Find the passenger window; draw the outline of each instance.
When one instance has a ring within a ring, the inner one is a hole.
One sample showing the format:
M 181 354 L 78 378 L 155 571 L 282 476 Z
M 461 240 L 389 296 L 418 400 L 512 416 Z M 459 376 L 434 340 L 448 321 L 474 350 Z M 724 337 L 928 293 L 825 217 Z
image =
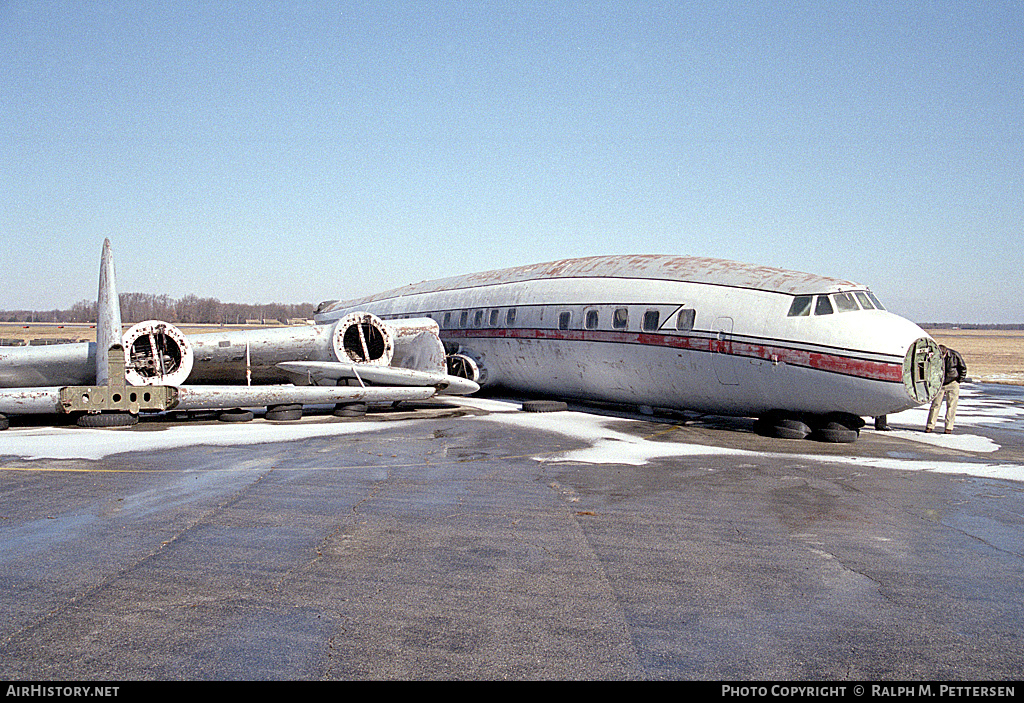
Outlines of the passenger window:
M 474 327 L 478 328 L 482 326 L 483 320 L 484 310 L 476 310 L 474 317 Z
M 628 310 L 625 308 L 618 308 L 614 311 L 613 320 L 613 328 L 623 330 L 628 328 Z
M 858 291 L 853 295 L 855 295 L 862 308 L 866 310 L 870 310 L 875 308 L 866 292 L 862 291 Z
M 558 328 L 561 330 L 568 330 L 570 326 L 571 316 L 571 312 L 561 312 L 559 315 Z
M 443 319 L 443 327 L 446 329 L 450 328 L 451 324 L 451 312 L 445 312 Z
M 506 326 L 511 327 L 515 323 L 516 319 L 516 308 L 509 308 L 506 313 Z
M 695 322 L 695 309 L 685 309 L 679 311 L 676 324 L 676 329 L 680 331 L 688 331 L 692 330 Z
M 587 310 L 585 318 L 585 328 L 589 330 L 597 329 L 599 325 L 599 312 L 596 310 Z
M 489 326 L 494 327 L 498 325 L 499 315 L 500 310 L 496 309 L 492 309 L 490 313 Z
M 460 315 L 460 328 L 468 328 L 468 311 L 462 311 Z
M 815 315 L 826 315 L 833 314 L 834 310 L 828 295 L 819 295 L 817 299 L 815 307 Z
M 852 294 L 848 293 L 838 293 L 833 296 L 835 301 L 837 311 L 841 313 L 851 311 L 857 311 L 859 308 Z
M 813 297 L 811 296 L 796 296 L 794 299 L 788 314 L 789 317 L 796 317 L 809 316 L 811 309 Z
M 646 310 L 643 319 L 643 331 L 657 331 L 660 325 L 660 313 L 656 310 Z

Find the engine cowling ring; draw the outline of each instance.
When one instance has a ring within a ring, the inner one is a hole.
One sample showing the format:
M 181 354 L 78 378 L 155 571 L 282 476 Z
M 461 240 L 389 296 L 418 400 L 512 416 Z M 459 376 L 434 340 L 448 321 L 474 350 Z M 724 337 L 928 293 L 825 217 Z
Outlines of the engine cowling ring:
M 378 317 L 368 312 L 353 312 L 338 320 L 335 326 L 332 338 L 333 353 L 336 361 L 385 366 L 390 365 L 394 355 L 394 338 L 390 328 Z
M 446 356 L 446 370 L 448 375 L 463 378 L 476 383 L 481 387 L 487 386 L 488 380 L 488 372 L 482 361 L 474 355 L 463 350 Z
M 191 372 L 194 364 L 194 355 L 192 347 L 184 333 L 169 323 L 157 320 L 148 320 L 134 325 L 123 334 L 123 341 L 126 352 L 125 375 L 127 383 L 132 386 L 175 385 L 183 384 Z

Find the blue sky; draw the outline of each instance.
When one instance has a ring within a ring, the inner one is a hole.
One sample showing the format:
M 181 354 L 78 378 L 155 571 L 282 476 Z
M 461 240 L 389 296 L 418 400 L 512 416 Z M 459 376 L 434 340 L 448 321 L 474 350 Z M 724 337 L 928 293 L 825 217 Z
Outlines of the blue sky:
M 867 284 L 894 311 L 920 321 L 1024 322 L 1021 242 L 1024 226 L 1024 4 L 1005 0 L 986 2 L 528 2 L 28 2 L 0 0 L 0 158 L 0 309 L 65 307 L 95 295 L 101 241 L 113 242 L 120 291 L 210 296 L 233 302 L 297 302 L 350 297 L 429 278 L 574 256 L 637 252 L 713 256 L 831 275 Z

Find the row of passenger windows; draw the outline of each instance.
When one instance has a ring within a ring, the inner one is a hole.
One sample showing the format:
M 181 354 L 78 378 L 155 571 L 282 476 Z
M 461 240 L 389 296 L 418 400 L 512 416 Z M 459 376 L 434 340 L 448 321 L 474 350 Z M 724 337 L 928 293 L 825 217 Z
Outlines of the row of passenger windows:
M 464 328 L 469 328 L 470 311 L 464 310 L 458 313 L 445 312 L 440 323 L 441 329 Z M 487 327 L 499 327 L 500 309 L 493 309 L 489 311 Z M 484 317 L 487 311 L 480 309 L 473 312 L 473 327 L 484 327 Z M 505 315 L 505 327 L 514 325 L 517 315 L 517 308 L 509 308 Z
M 502 320 L 501 309 L 479 310 L 472 311 L 445 312 L 439 321 L 442 329 L 458 329 L 490 327 L 498 327 Z M 641 321 L 642 330 L 648 332 L 658 331 L 661 327 L 661 311 L 653 309 L 645 310 Z M 601 328 L 602 311 L 607 315 L 607 311 L 592 308 L 584 310 L 582 328 L 588 330 L 596 330 Z M 611 311 L 611 330 L 627 330 L 629 326 L 629 308 L 619 307 Z M 683 309 L 676 315 L 675 329 L 679 331 L 690 331 L 694 326 L 696 311 L 692 309 Z M 573 320 L 573 311 L 563 310 L 558 313 L 558 330 L 572 330 Z M 507 308 L 504 315 L 504 327 L 513 327 L 517 318 L 517 308 Z
M 860 310 L 881 310 L 885 309 L 875 296 L 869 291 L 848 292 L 814 296 L 808 295 L 795 297 L 788 314 L 789 317 L 811 316 L 812 312 L 816 316 Z

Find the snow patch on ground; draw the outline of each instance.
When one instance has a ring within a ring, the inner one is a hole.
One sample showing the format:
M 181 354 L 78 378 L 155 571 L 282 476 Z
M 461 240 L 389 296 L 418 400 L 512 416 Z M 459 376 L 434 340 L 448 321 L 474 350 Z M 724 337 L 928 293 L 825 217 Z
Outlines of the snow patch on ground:
M 57 428 L 14 428 L 0 433 L 0 454 L 31 459 L 98 459 L 118 453 L 156 451 L 196 445 L 223 446 L 294 441 L 308 438 L 351 435 L 376 431 L 383 426 L 376 422 L 310 422 L 286 423 L 176 424 L 160 430 Z M 969 430 L 983 425 L 1024 431 L 1024 391 L 989 393 L 978 387 L 966 386 L 962 392 L 955 433 L 943 435 L 941 418 L 936 433 L 923 433 L 928 407 L 917 408 L 888 417 L 894 431 L 886 434 L 906 440 L 979 456 L 978 460 L 937 461 L 932 458 L 910 459 L 806 454 L 786 455 L 787 460 L 839 463 L 847 465 L 917 471 L 928 471 L 1024 481 L 1024 464 L 987 462 L 980 459 L 1000 449 L 995 441 Z M 778 454 L 662 440 L 656 434 L 645 437 L 613 428 L 628 419 L 571 411 L 551 413 L 523 412 L 519 403 L 491 399 L 461 398 L 451 401 L 488 411 L 486 416 L 461 418 L 462 422 L 497 422 L 559 434 L 587 445 L 583 448 L 534 458 L 543 462 L 614 463 L 641 465 L 656 459 L 677 457 L 722 456 L 770 457 Z M 874 431 L 870 422 L 864 432 Z

